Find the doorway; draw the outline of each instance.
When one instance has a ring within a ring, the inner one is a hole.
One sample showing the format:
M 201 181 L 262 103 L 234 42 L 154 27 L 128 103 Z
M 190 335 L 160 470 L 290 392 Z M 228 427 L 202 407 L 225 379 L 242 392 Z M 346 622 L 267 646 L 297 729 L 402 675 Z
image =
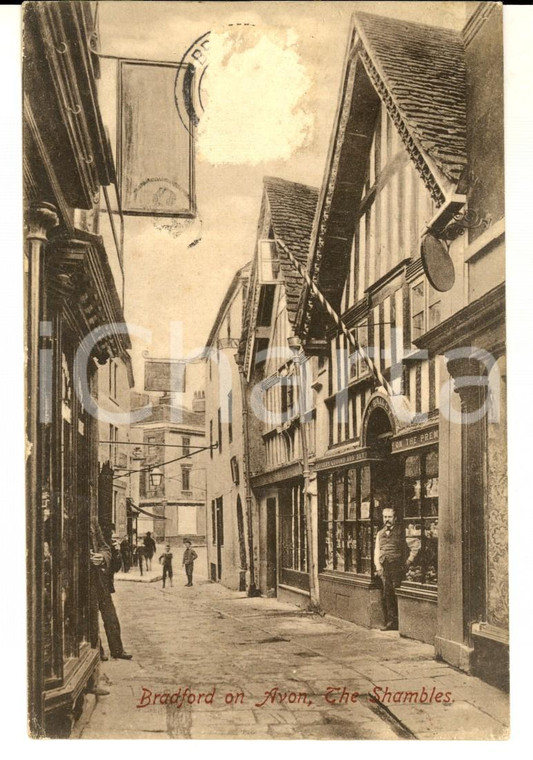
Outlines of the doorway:
M 267 593 L 272 593 L 272 590 L 277 597 L 277 529 L 276 498 L 268 498 L 266 504 L 266 552 L 267 568 L 266 577 Z
M 239 590 L 242 591 L 246 590 L 246 577 L 247 563 L 246 552 L 245 535 L 243 511 L 240 495 L 238 495 L 236 507 L 239 550 L 240 569 L 239 574 Z

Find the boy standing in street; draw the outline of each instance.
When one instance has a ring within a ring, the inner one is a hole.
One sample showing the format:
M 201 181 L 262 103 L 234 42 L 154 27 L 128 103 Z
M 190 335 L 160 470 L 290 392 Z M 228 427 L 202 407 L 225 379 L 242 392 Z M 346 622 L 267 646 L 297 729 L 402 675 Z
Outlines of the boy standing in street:
M 192 581 L 193 577 L 194 561 L 198 555 L 192 548 L 190 540 L 184 538 L 185 552 L 184 550 L 182 565 L 184 566 L 188 581 L 186 585 L 188 587 L 194 586 Z
M 163 575 L 162 580 L 163 588 L 165 588 L 165 584 L 167 575 L 168 575 L 171 588 L 173 585 L 173 574 L 172 563 L 173 553 L 172 555 L 170 544 L 167 544 L 165 552 L 160 556 L 159 561 L 162 565 L 163 569 Z

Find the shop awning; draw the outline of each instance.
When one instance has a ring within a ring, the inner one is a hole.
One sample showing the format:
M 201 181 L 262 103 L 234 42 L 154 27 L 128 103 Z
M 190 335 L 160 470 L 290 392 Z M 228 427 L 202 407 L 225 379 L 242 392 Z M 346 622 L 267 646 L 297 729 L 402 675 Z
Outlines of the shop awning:
M 134 503 L 132 499 L 128 498 L 127 501 L 127 508 L 138 513 L 141 513 L 154 519 L 165 520 L 168 518 L 162 516 L 156 515 L 143 509 L 136 505 Z

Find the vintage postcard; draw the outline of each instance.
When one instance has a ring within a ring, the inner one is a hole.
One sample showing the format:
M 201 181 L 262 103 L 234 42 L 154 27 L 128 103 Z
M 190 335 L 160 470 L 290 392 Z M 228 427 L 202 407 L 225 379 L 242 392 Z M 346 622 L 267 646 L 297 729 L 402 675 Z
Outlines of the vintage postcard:
M 503 7 L 497 2 L 92 2 L 36 0 L 23 5 L 23 118 L 24 132 L 28 729 L 33 738 L 122 739 L 507 739 L 510 733 L 504 166 Z

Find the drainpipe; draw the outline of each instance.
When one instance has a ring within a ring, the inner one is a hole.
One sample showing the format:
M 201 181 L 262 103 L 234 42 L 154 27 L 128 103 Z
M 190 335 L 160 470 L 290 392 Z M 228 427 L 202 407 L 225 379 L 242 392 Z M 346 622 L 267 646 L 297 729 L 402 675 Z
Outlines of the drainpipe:
M 256 588 L 254 553 L 252 505 L 252 498 L 250 482 L 249 451 L 248 406 L 246 398 L 246 386 L 244 374 L 244 368 L 242 364 L 238 359 L 236 354 L 235 358 L 238 365 L 240 382 L 243 426 L 243 470 L 245 490 L 245 496 L 247 520 L 248 545 L 249 557 L 249 585 L 247 591 L 247 596 L 251 597 L 260 596 L 260 591 Z
M 305 371 L 304 366 L 305 356 L 302 350 L 301 343 L 297 336 L 290 336 L 287 341 L 294 355 L 294 363 L 298 385 L 300 390 L 298 402 L 299 410 L 299 422 L 303 472 L 303 494 L 305 511 L 308 565 L 310 596 L 310 610 L 319 612 L 320 610 L 317 590 L 318 586 L 314 558 L 314 541 L 310 486 L 310 473 L 306 421 L 306 415 L 304 399 L 305 378 Z

